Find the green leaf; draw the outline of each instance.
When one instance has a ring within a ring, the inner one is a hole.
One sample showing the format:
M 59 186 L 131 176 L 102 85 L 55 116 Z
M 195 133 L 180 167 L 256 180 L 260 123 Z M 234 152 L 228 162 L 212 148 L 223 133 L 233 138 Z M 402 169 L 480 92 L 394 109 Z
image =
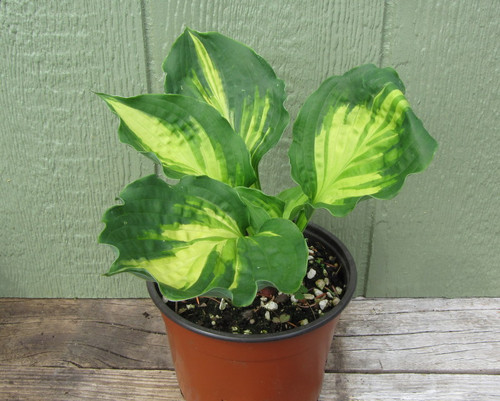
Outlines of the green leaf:
M 166 93 L 176 93 L 191 96 L 208 103 L 220 112 L 243 139 L 251 155 L 252 164 L 257 172 L 258 164 L 263 155 L 278 142 L 289 120 L 289 116 L 283 105 L 285 98 L 284 83 L 278 79 L 269 64 L 248 47 L 218 33 L 201 33 L 187 29 L 176 41 L 162 67 L 166 73 L 165 89 Z
M 302 108 L 293 129 L 293 141 L 289 153 L 292 166 L 292 175 L 314 207 L 325 207 L 335 216 L 344 216 L 352 210 L 358 201 L 369 196 L 387 200 L 396 195 L 402 186 L 407 175 L 424 170 L 430 162 L 438 145 L 424 128 L 420 120 L 416 117 L 404 95 L 404 86 L 393 69 L 381 69 L 369 64 L 353 69 L 342 76 L 334 76 L 326 80 L 315 93 L 311 95 Z
M 308 253 L 306 243 L 300 231 L 291 221 L 275 218 L 265 221 L 253 235 L 245 236 L 250 220 L 249 210 L 234 188 L 206 177 L 185 176 L 176 186 L 171 186 L 153 175 L 138 180 L 127 186 L 121 194 L 122 204 L 113 207 L 106 212 L 103 219 L 106 225 L 98 241 L 114 246 L 118 251 L 118 256 L 106 275 L 128 272 L 157 281 L 162 292 L 170 300 L 182 300 L 209 293 L 233 299 L 233 303 L 238 306 L 248 305 L 252 302 L 259 287 L 269 283 L 281 291 L 291 293 L 298 289 L 305 274 Z
M 279 218 L 283 217 L 285 203 L 279 199 L 265 194 L 259 190 L 251 188 L 237 187 L 236 189 L 241 199 L 247 205 L 250 215 L 250 222 L 253 229 L 258 230 L 262 225 L 266 221 L 273 218 Z
M 296 218 L 298 213 L 309 203 L 309 198 L 305 195 L 300 186 L 296 186 L 285 190 L 279 194 L 278 193 L 278 198 L 284 202 L 285 206 L 284 211 L 282 217 L 288 219 L 292 220 Z
M 216 110 L 204 103 L 189 97 L 178 95 L 144 95 L 128 98 L 98 94 L 120 118 L 119 136 L 121 141 L 130 145 L 161 163 L 167 176 L 178 179 L 184 175 L 205 175 L 233 186 L 252 184 L 256 178 L 250 162 L 249 154 L 243 142 L 235 133 L 227 122 Z

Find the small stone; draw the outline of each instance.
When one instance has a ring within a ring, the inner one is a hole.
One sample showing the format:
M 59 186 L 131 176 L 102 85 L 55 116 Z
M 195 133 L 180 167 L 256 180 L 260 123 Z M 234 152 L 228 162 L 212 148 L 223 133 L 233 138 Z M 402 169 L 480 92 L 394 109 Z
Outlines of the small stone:
M 336 297 L 334 299 L 333 297 L 332 303 L 334 306 L 338 305 L 340 302 L 340 298 Z
M 314 269 L 310 269 L 307 274 L 307 278 L 309 279 L 313 279 L 316 275 L 316 271 Z
M 270 313 L 269 311 L 266 311 L 264 316 L 266 320 L 271 320 Z
M 303 294 L 304 298 L 308 300 L 314 300 L 315 296 L 312 294 L 306 293 L 308 294 Z
M 279 306 L 278 305 L 276 302 L 272 301 L 271 301 L 264 305 L 264 308 L 268 310 L 269 311 L 277 310 Z
M 248 334 L 252 334 L 252 333 L 250 329 L 245 329 L 247 330 L 244 330 L 243 334 L 250 335 Z
M 341 287 L 335 287 L 335 290 L 338 295 L 341 295 L 343 291 L 343 289 Z
M 289 321 L 290 321 L 290 315 L 285 313 L 279 316 L 279 320 L 281 323 L 285 323 Z
M 323 290 L 325 286 L 326 285 L 325 280 L 321 279 L 317 279 L 319 280 L 316 280 L 315 284 L 318 289 Z
M 251 319 L 250 318 L 249 323 L 253 325 L 254 323 L 255 325 L 255 319 Z
M 272 320 L 273 323 L 277 324 L 281 323 L 279 317 L 273 317 Z
M 268 298 L 266 297 L 262 297 L 260 298 L 261 302 L 267 302 L 268 300 Z
M 314 260 L 314 256 L 310 255 L 308 257 L 308 261 L 313 261 Z
M 308 324 L 309 323 L 308 319 L 304 319 L 302 320 L 298 323 L 302 326 L 304 326 Z
M 294 295 L 291 295 L 290 299 L 292 303 L 296 304 L 298 301 Z
M 215 326 L 216 325 L 216 321 L 214 320 L 211 321 L 212 326 Z
M 324 280 L 325 285 L 329 285 L 330 283 L 330 281 L 328 277 L 325 277 Z
M 227 303 L 225 299 L 223 298 L 222 298 L 220 303 L 219 305 L 219 309 L 221 310 L 225 310 L 227 306 Z
M 327 299 L 324 299 L 320 301 L 319 304 L 320 309 L 323 310 L 326 308 L 329 302 Z
M 324 292 L 316 288 L 313 289 L 313 290 L 315 297 L 319 297 L 323 295 L 325 295 Z
M 187 304 L 186 307 L 188 310 L 194 309 L 195 307 L 195 305 L 193 304 Z

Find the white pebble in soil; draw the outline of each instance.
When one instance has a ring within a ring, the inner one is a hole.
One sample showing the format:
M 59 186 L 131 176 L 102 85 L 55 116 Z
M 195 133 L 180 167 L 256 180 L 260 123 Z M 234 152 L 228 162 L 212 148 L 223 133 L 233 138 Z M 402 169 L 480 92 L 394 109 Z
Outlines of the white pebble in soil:
M 330 301 L 326 299 L 319 301 L 319 306 L 321 310 L 324 310 L 327 306 L 329 302 Z
M 277 310 L 279 306 L 278 305 L 276 302 L 272 301 L 271 301 L 264 305 L 264 308 L 268 310 L 269 311 Z
M 307 278 L 309 279 L 313 279 L 316 275 L 316 271 L 314 269 L 310 269 L 307 274 Z

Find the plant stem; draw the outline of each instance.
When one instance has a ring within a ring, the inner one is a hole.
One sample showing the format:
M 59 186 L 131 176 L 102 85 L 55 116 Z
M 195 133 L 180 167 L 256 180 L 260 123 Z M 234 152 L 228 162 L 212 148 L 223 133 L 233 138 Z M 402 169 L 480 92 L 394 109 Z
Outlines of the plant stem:
M 308 208 L 306 205 L 299 213 L 298 218 L 297 216 L 296 224 L 301 231 L 304 231 L 307 226 L 312 215 L 312 208 Z
M 255 176 L 256 174 L 256 180 L 252 186 L 257 189 L 259 190 L 263 189 L 261 187 L 260 179 L 259 175 L 258 166 L 254 166 Z

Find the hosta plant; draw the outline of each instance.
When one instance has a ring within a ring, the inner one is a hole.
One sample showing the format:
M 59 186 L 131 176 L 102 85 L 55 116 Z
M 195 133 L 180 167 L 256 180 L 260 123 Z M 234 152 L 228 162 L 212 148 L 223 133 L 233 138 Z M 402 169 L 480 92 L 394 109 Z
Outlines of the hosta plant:
M 174 185 L 153 174 L 130 183 L 120 194 L 121 203 L 109 209 L 103 217 L 105 227 L 98 240 L 116 248 L 118 255 L 106 275 L 128 272 L 158 283 L 160 290 L 168 300 L 181 300 L 207 295 L 228 298 L 237 306 L 250 305 L 259 289 L 271 286 L 284 293 L 297 292 L 306 273 L 308 250 L 302 232 L 316 209 L 323 208 L 338 217 L 347 215 L 359 201 L 371 197 L 388 200 L 397 194 L 408 175 L 424 170 L 432 159 L 437 145 L 415 115 L 404 95 L 404 86 L 394 69 L 362 64 L 340 76 L 330 76 L 306 100 L 293 125 L 293 141 L 289 150 L 292 177 L 297 185 L 275 196 L 262 192 L 259 177 L 259 164 L 262 158 L 279 140 L 289 121 L 289 115 L 283 105 L 285 98 L 284 82 L 278 79 L 269 64 L 248 47 L 218 33 L 201 33 L 187 29 L 175 42 L 163 65 L 166 74 L 165 94 L 145 94 L 129 98 L 98 94 L 120 119 L 119 139 L 162 165 L 164 176 L 178 180 Z

